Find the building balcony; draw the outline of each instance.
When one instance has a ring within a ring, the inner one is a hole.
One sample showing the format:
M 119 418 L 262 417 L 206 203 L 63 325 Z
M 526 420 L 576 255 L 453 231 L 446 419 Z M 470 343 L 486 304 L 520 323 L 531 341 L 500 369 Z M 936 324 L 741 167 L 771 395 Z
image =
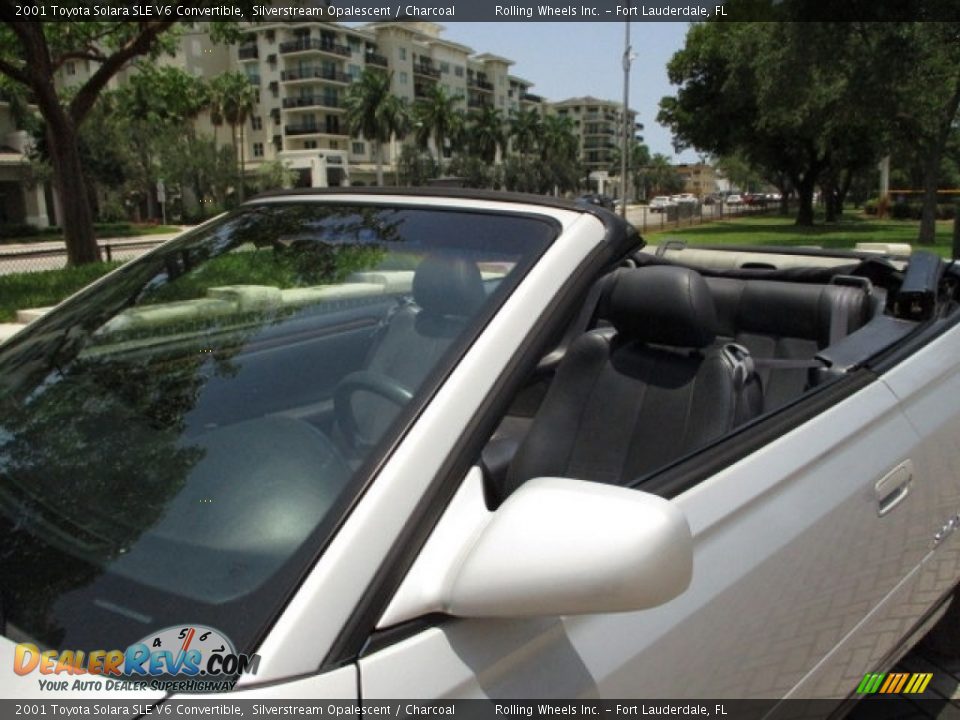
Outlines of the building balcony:
M 282 104 L 284 109 L 291 109 L 315 107 L 319 107 L 331 109 L 340 109 L 339 98 L 319 95 L 321 96 L 310 96 L 288 97 L 283 99 Z
M 330 41 L 318 38 L 303 38 L 298 40 L 283 42 L 279 44 L 279 53 L 286 54 L 300 52 L 321 52 L 336 55 L 343 57 L 351 57 L 351 52 L 348 46 L 339 45 Z
M 340 71 L 334 71 L 322 68 L 310 67 L 312 68 L 301 68 L 285 70 L 281 71 L 281 80 L 285 82 L 317 79 L 344 84 L 349 84 L 352 80 L 351 76 Z
M 420 62 L 413 65 L 413 70 L 414 74 L 429 77 L 434 79 L 438 79 L 441 77 L 441 73 L 439 69 L 429 64 Z
M 388 67 L 388 60 L 385 56 L 375 53 L 367 53 L 365 56 L 365 60 L 366 64 L 386 68 Z
M 521 102 L 540 103 L 544 102 L 542 96 L 530 93 L 523 93 L 520 97 Z
M 468 108 L 473 108 L 492 107 L 493 103 L 489 100 L 483 97 L 469 97 L 467 103 Z
M 485 80 L 474 78 L 467 78 L 467 87 L 474 88 L 489 92 L 493 92 L 494 88 L 493 84 Z
M 284 126 L 284 134 L 288 136 L 317 135 L 329 135 L 341 137 L 349 137 L 346 133 L 342 132 L 339 125 L 333 124 L 323 125 L 306 123 L 308 124 L 289 124 Z
M 598 128 L 588 129 L 584 130 L 583 135 L 586 136 L 609 136 L 614 135 L 619 133 L 613 128 L 607 127 L 602 128 Z
M 259 48 L 255 45 L 250 46 L 241 46 L 238 50 L 238 56 L 240 60 L 258 59 L 259 55 Z

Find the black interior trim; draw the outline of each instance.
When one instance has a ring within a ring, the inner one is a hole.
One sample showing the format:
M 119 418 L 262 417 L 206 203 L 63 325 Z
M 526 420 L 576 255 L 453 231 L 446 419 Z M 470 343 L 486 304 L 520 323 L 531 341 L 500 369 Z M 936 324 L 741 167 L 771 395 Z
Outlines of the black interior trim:
M 877 380 L 876 375 L 868 370 L 859 370 L 832 383 L 827 384 L 801 397 L 791 405 L 746 424 L 713 445 L 695 452 L 662 469 L 637 479 L 631 486 L 647 492 L 669 498 L 675 497 L 804 423 Z

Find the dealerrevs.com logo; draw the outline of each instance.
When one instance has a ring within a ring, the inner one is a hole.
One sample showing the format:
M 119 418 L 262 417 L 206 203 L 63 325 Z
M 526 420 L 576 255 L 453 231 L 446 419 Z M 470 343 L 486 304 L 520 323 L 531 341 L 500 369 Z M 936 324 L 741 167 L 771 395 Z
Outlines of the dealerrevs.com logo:
M 199 625 L 169 627 L 121 650 L 40 650 L 35 644 L 23 643 L 17 645 L 14 658 L 14 673 L 23 676 L 36 672 L 43 676 L 38 680 L 41 690 L 54 692 L 61 691 L 161 690 L 168 692 L 221 692 L 231 690 L 242 674 L 256 674 L 260 659 L 258 655 L 237 654 L 228 638 L 215 629 Z

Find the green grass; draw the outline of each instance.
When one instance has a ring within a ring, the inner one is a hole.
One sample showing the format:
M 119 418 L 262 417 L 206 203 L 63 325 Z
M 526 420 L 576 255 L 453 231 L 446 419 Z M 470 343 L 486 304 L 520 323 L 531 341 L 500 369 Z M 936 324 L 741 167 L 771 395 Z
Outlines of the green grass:
M 118 262 L 89 264 L 77 267 L 46 271 L 0 275 L 0 322 L 9 322 L 15 319 L 16 310 L 54 305 L 121 264 Z
M 916 244 L 919 222 L 869 218 L 849 213 L 836 223 L 824 224 L 820 219 L 813 227 L 796 227 L 792 218 L 765 215 L 742 217 L 708 224 L 645 233 L 655 243 L 676 238 L 689 244 L 706 245 L 758 245 L 791 246 L 814 245 L 829 249 L 853 249 L 857 242 L 907 243 L 918 249 L 929 249 L 946 258 L 950 257 L 952 242 L 952 221 L 939 221 L 937 225 L 935 245 L 931 247 Z

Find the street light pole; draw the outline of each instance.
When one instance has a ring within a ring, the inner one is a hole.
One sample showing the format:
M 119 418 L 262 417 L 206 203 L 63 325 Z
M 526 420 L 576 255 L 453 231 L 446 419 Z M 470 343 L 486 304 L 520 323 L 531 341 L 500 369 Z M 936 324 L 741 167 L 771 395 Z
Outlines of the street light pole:
M 625 47 L 623 55 L 622 64 L 624 74 L 623 105 L 622 111 L 623 117 L 621 163 L 621 216 L 626 219 L 628 158 L 629 148 L 629 115 L 628 111 L 629 91 L 629 74 L 631 62 L 630 29 L 630 21 L 625 22 Z

